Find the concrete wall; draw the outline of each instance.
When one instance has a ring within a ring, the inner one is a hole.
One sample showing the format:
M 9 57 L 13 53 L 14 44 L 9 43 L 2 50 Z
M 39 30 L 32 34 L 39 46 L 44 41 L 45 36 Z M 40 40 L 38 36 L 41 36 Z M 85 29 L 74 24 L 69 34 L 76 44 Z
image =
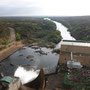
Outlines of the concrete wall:
M 71 52 L 72 51 L 74 53 L 79 53 L 86 54 L 90 54 L 90 47 L 81 46 L 77 46 L 65 45 L 61 45 L 61 52 Z
M 9 42 L 12 42 L 16 41 L 15 31 L 14 28 L 9 27 L 10 33 Z
M 73 59 L 74 61 L 78 61 L 82 63 L 80 64 L 90 67 L 90 47 L 86 47 L 80 46 L 82 47 L 78 46 L 64 45 L 62 45 L 61 48 L 61 52 L 60 56 L 59 63 L 65 63 L 66 64 L 69 59 L 70 61 L 71 55 L 71 50 L 73 53 Z
M 9 85 L 9 89 L 7 90 L 19 90 L 21 86 L 21 82 L 19 78 L 17 78 Z

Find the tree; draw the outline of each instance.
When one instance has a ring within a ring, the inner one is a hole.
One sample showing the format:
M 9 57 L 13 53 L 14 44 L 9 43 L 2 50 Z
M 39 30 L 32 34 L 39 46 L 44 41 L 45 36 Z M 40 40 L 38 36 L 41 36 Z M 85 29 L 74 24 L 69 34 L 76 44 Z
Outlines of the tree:
M 18 42 L 21 38 L 20 34 L 18 33 L 16 33 L 16 39 Z
M 9 41 L 8 43 L 8 40 L 5 40 L 1 43 L 4 45 L 8 45 Z

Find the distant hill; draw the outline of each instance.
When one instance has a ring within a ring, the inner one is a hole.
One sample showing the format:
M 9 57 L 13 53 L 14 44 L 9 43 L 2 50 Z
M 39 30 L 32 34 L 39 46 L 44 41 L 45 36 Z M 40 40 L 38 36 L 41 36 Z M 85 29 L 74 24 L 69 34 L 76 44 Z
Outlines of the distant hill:
M 71 32 L 72 36 L 76 38 L 78 40 L 85 40 L 90 41 L 90 16 L 79 16 L 73 17 L 75 16 L 71 17 L 53 17 L 52 19 L 62 23 L 63 24 L 67 27 L 68 27 L 70 32 Z

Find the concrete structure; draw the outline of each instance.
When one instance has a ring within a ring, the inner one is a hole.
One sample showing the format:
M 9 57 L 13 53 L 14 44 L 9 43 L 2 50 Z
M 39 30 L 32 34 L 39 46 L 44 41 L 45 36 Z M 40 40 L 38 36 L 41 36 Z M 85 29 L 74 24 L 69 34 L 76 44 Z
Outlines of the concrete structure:
M 10 33 L 9 42 L 13 42 L 16 41 L 15 30 L 13 28 L 9 27 Z
M 89 67 L 90 67 L 90 42 L 82 41 L 78 41 L 64 40 L 63 42 L 62 40 L 61 47 L 60 59 L 59 62 L 61 63 L 65 63 L 66 64 L 69 59 L 70 61 L 71 56 L 71 52 L 73 52 L 73 59 L 74 61 L 78 61 L 83 65 Z
M 9 77 L 11 76 L 6 76 L 0 79 L 0 90 L 19 90 L 19 89 L 21 86 L 21 82 L 19 78 Z

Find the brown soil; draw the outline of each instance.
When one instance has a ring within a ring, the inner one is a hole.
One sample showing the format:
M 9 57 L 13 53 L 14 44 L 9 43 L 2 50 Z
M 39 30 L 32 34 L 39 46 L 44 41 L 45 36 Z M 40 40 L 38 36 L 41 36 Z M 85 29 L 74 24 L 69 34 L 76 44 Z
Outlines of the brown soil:
M 61 90 L 60 87 L 61 89 L 64 82 L 64 73 L 59 73 L 57 74 L 53 74 L 49 76 L 47 76 L 46 89 L 44 90 Z
M 11 46 L 4 49 L 0 51 L 0 61 L 1 61 L 6 58 L 19 49 L 25 45 L 21 43 L 23 42 L 20 41 L 18 42 L 16 42 L 12 45 Z
M 23 85 L 22 85 L 20 89 L 18 90 L 36 90 L 31 88 L 30 88 Z

